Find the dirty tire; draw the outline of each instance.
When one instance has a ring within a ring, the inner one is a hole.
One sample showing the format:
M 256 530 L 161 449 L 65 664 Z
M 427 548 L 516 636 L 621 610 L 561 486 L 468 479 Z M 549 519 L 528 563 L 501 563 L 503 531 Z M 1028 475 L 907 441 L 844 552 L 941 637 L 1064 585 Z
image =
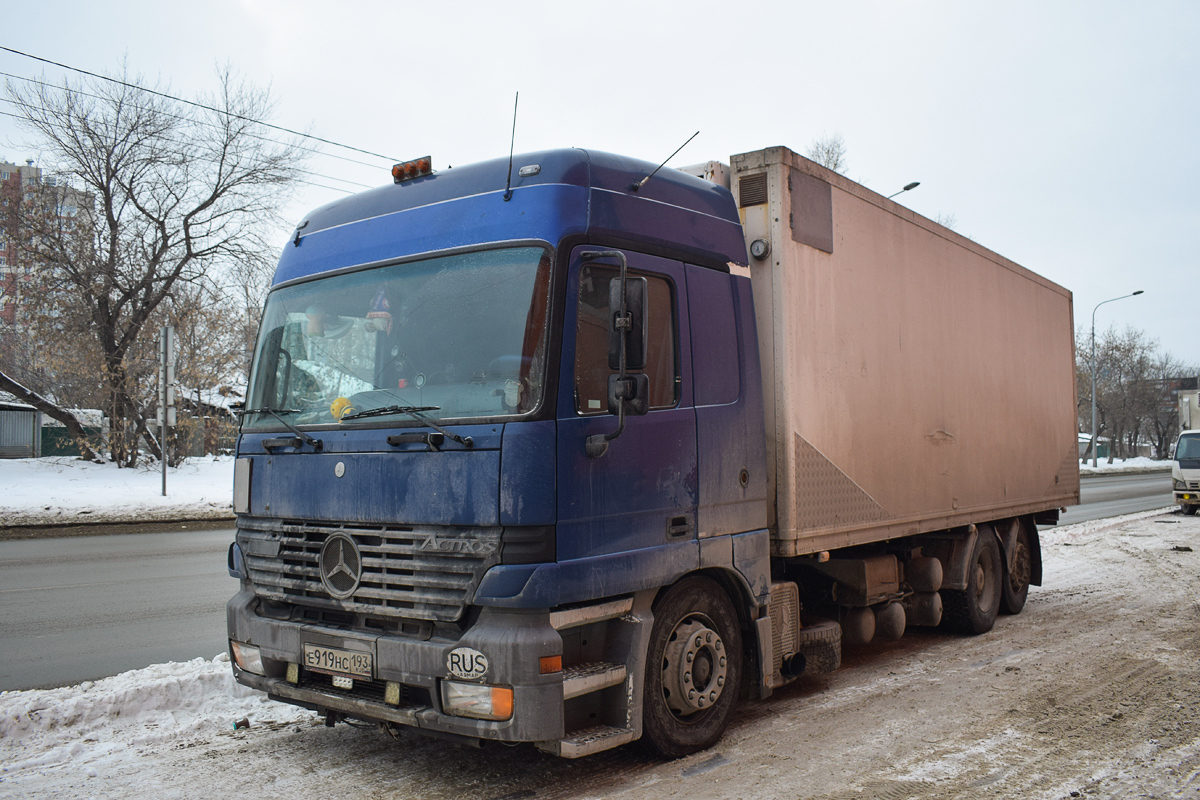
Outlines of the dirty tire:
M 995 535 L 989 531 L 979 530 L 967 570 L 968 577 L 966 590 L 942 590 L 943 608 L 943 625 L 962 633 L 977 635 L 991 630 L 999 613 L 1004 573 L 1001 550 Z
M 1002 587 L 1000 611 L 1006 614 L 1019 614 L 1025 605 L 1032 575 L 1032 550 L 1026 526 L 1022 523 L 1018 527 L 1018 531 L 1014 544 L 1014 551 L 1011 568 L 1006 569 Z
M 1183 505 L 1182 508 L 1184 514 L 1189 516 L 1196 515 L 1198 510 L 1200 510 L 1200 506 L 1192 505 Z
M 643 711 L 643 741 L 653 751 L 664 758 L 676 758 L 708 748 L 720 739 L 736 706 L 741 683 L 742 659 L 742 641 L 737 614 L 725 591 L 716 583 L 704 577 L 691 577 L 680 581 L 662 596 L 654 608 L 654 622 L 647 655 Z M 689 687 L 709 687 L 700 699 L 686 697 L 684 691 Z M 687 647 L 681 649 L 682 636 L 694 636 L 703 641 L 711 635 L 711 639 L 698 646 L 689 638 Z M 724 654 L 724 665 L 719 664 L 719 652 Z M 704 699 L 704 708 L 693 706 Z M 719 687 L 712 676 L 722 678 Z M 681 677 L 686 676 L 686 687 Z
M 841 627 L 835 620 L 818 619 L 806 623 L 798 633 L 798 651 L 805 656 L 804 676 L 832 673 L 840 667 L 842 634 Z

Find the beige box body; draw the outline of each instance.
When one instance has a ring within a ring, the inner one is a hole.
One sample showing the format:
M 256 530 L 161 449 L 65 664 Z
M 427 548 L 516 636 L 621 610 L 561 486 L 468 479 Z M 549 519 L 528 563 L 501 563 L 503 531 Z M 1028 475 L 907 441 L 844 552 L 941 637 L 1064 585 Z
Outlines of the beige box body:
M 732 157 L 731 189 L 740 207 L 748 245 L 758 238 L 770 243 L 766 259 L 750 258 L 764 386 L 773 554 L 799 555 L 1074 505 L 1079 501 L 1072 298 L 1070 291 L 901 206 L 784 148 L 772 148 Z

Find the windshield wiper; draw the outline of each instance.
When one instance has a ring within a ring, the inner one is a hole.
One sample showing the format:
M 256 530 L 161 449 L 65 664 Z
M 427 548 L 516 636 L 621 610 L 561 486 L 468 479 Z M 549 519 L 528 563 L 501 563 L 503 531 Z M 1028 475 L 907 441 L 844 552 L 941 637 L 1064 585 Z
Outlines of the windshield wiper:
M 398 405 L 391 405 L 367 410 L 351 412 L 341 417 L 341 421 L 385 415 L 396 413 L 403 413 L 417 415 L 421 412 L 435 410 L 440 410 L 440 406 L 420 406 Z
M 300 413 L 300 409 L 273 409 L 269 407 L 263 407 L 252 409 L 246 409 L 240 412 L 243 416 L 247 414 L 256 413 L 269 413 L 277 419 L 290 431 L 300 438 L 303 442 L 313 446 L 315 450 L 319 452 L 323 451 L 323 440 L 313 438 L 289 423 L 282 415 L 285 413 Z
M 341 421 L 393 414 L 407 414 L 425 423 L 446 437 L 468 448 L 474 447 L 472 437 L 462 437 L 443 428 L 422 412 L 440 410 L 439 406 L 390 405 L 378 408 L 351 413 L 342 417 Z

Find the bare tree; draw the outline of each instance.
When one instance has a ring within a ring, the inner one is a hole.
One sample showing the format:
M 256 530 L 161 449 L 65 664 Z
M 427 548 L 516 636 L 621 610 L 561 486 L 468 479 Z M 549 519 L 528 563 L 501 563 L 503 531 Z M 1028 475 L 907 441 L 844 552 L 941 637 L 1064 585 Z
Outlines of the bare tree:
M 1149 443 L 1158 457 L 1164 458 L 1178 432 L 1178 421 L 1175 392 L 1177 379 L 1195 374 L 1196 368 L 1185 365 L 1166 353 L 1159 353 L 1158 342 L 1137 329 L 1127 328 L 1122 331 L 1111 328 L 1097 336 L 1095 348 L 1095 377 L 1098 436 L 1109 440 L 1108 458 L 1137 456 L 1139 443 Z M 1091 430 L 1092 344 L 1088 332 L 1080 330 L 1076 338 L 1077 363 L 1076 368 L 1078 411 L 1081 428 Z
M 4 314 L 0 315 L 0 388 L 16 396 L 63 424 L 88 460 L 97 460 L 98 439 L 90 438 L 71 408 L 96 407 L 99 390 L 97 349 L 88 334 L 88 320 L 74 312 L 76 305 L 46 285 L 47 272 L 29 265 L 25 246 L 31 229 L 44 230 L 59 218 L 61 191 L 55 178 L 42 183 L 39 171 L 31 169 L 3 186 L 0 219 L 6 245 L 6 262 L 0 294 Z
M 90 79 L 53 86 L 41 83 L 24 88 L 8 81 L 8 93 L 24 126 L 72 184 L 94 204 L 73 218 L 46 212 L 46 203 L 23 202 L 20 245 L 27 260 L 43 272 L 47 293 L 67 300 L 86 323 L 87 334 L 100 352 L 98 371 L 105 390 L 104 407 L 110 418 L 110 449 L 114 460 L 129 467 L 136 463 L 141 438 L 155 458 L 162 452 L 146 424 L 147 393 L 142 336 L 160 306 L 182 285 L 199 284 L 208 274 L 260 262 L 273 247 L 267 240 L 278 228 L 277 212 L 297 176 L 301 153 L 294 143 L 280 143 L 267 138 L 259 121 L 269 118 L 273 105 L 267 92 L 236 80 L 227 69 L 220 71 L 217 93 L 198 106 L 178 102 L 125 75 L 118 81 Z
M 934 219 L 935 222 L 949 229 L 953 230 L 957 230 L 957 216 L 953 213 L 939 213 Z
M 229 294 L 223 287 L 205 283 L 178 285 L 158 316 L 157 322 L 172 324 L 176 330 L 177 353 L 176 374 L 179 384 L 179 403 L 195 412 L 190 419 L 181 414 L 173 445 L 169 450 L 169 460 L 174 465 L 187 455 L 189 448 L 222 420 L 211 418 L 222 410 L 214 407 L 220 394 L 241 396 L 247 369 L 246 357 L 244 311 L 237 296 Z M 213 452 L 206 446 L 204 452 Z
M 1156 457 L 1163 459 L 1168 458 L 1180 431 L 1180 418 L 1178 393 L 1182 379 L 1189 378 L 1193 379 L 1200 374 L 1200 366 L 1185 364 L 1167 352 L 1156 356 L 1151 365 L 1151 372 L 1154 385 L 1154 405 L 1150 412 L 1147 434 L 1151 439 Z
M 831 135 L 825 135 L 813 141 L 806 150 L 806 156 L 810 159 L 835 172 L 844 174 L 848 167 L 845 144 L 841 133 L 835 133 Z

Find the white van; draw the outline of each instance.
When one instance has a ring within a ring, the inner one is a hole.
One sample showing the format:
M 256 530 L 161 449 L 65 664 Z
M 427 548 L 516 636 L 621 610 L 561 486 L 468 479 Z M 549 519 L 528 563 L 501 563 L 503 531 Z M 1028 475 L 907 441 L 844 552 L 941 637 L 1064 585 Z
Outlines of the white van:
M 1174 499 L 1177 504 L 1181 505 L 1183 513 L 1194 516 L 1200 508 L 1200 430 L 1182 431 L 1175 447 L 1172 471 Z

